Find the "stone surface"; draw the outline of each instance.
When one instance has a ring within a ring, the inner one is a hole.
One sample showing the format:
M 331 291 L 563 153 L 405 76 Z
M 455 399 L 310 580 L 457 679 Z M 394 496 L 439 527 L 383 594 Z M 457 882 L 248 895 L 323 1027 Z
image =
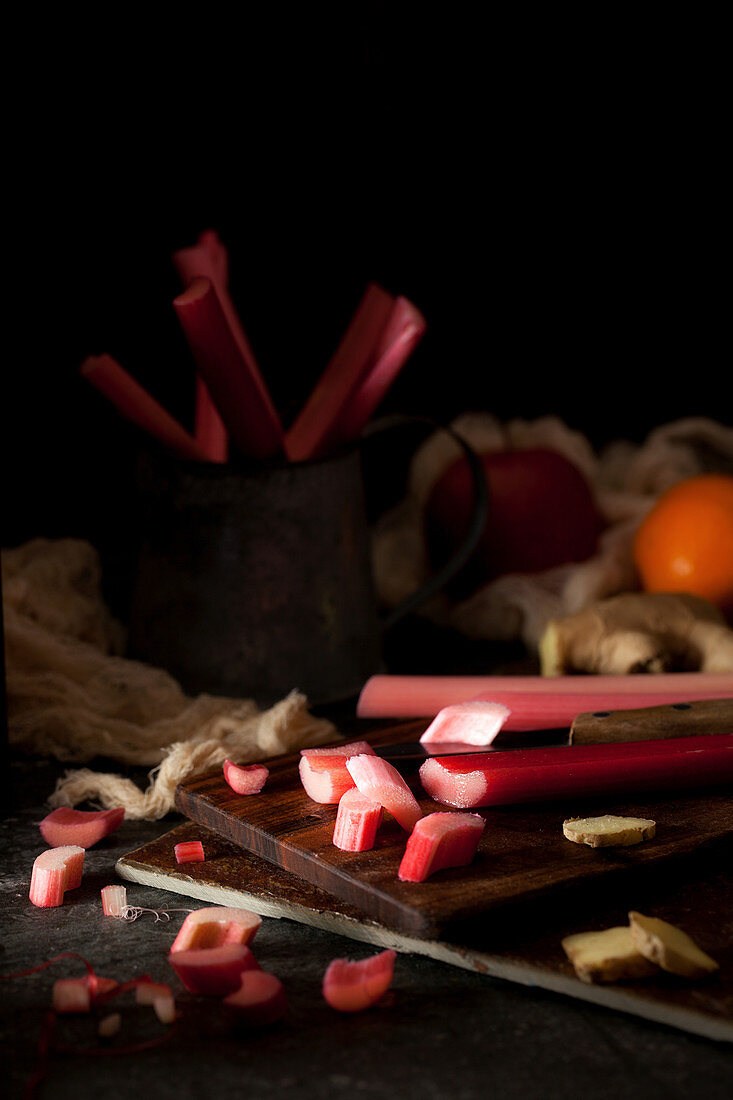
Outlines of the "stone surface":
M 321 997 L 321 979 L 328 962 L 336 956 L 365 957 L 370 947 L 289 922 L 265 919 L 254 944 L 261 965 L 277 974 L 286 986 L 290 1007 L 286 1020 L 263 1031 L 233 1032 L 217 1001 L 181 994 L 178 1028 L 167 1043 L 134 1055 L 99 1058 L 53 1052 L 39 1094 L 60 1098 L 92 1095 L 94 1089 L 111 1088 L 165 1098 L 245 1095 L 261 1100 L 292 1092 L 307 1100 L 324 1100 L 352 1091 L 364 1099 L 393 1096 L 482 1100 L 489 1094 L 550 1100 L 580 1093 L 601 1099 L 686 1100 L 693 1092 L 727 1100 L 733 1087 L 733 1064 L 730 1047 L 532 989 L 511 985 L 419 957 L 398 957 L 392 994 L 385 1005 L 355 1016 L 335 1014 Z M 185 914 L 173 911 L 188 905 L 181 896 L 128 883 L 128 901 L 147 908 L 172 910 L 168 923 L 146 913 L 131 924 L 103 917 L 99 889 L 115 881 L 114 864 L 119 856 L 170 829 L 177 816 L 155 823 L 128 823 L 87 853 L 84 882 L 59 909 L 36 910 L 27 899 L 32 860 L 45 847 L 36 826 L 49 808 L 43 804 L 61 768 L 36 760 L 13 760 L 13 803 L 0 825 L 2 900 L 0 908 L 0 974 L 30 967 L 66 950 L 84 955 L 101 975 L 123 980 L 143 973 L 181 989 L 165 957 Z M 1 982 L 0 1039 L 9 1097 L 19 1096 L 36 1063 L 36 1046 L 54 979 L 84 973 L 76 960 L 66 960 L 34 975 Z M 131 994 L 106 1009 L 123 1013 L 122 1031 L 110 1046 L 166 1033 L 149 1008 L 136 1006 Z M 95 1019 L 80 1017 L 60 1020 L 56 1038 L 66 1045 L 98 1047 Z

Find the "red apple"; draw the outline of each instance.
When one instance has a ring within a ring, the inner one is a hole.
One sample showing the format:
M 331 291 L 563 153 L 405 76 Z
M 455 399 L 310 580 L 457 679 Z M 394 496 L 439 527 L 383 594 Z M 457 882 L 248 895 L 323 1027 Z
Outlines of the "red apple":
M 561 564 L 586 560 L 595 552 L 602 523 L 591 489 L 581 471 L 560 453 L 545 447 L 487 453 L 480 456 L 487 482 L 489 497 L 487 522 L 476 550 L 449 587 L 453 595 L 464 598 L 485 582 L 509 573 L 535 573 Z M 474 490 L 470 469 L 465 459 L 458 459 L 437 481 L 428 499 L 425 518 L 427 543 L 431 561 L 435 567 L 442 565 L 464 540 L 474 509 Z

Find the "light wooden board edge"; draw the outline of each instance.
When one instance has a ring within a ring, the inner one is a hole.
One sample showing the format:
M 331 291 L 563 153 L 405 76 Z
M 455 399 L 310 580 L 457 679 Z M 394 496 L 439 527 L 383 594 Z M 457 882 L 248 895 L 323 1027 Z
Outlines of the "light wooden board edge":
M 440 941 L 422 940 L 394 931 L 367 919 L 357 920 L 344 914 L 313 909 L 290 902 L 273 903 L 248 892 L 219 887 L 213 888 L 195 883 L 184 875 L 150 872 L 140 865 L 122 857 L 115 866 L 121 878 L 147 886 L 164 889 L 213 904 L 246 908 L 261 916 L 293 920 L 325 931 L 401 953 L 422 955 L 447 964 L 517 984 L 538 988 L 626 1013 L 716 1041 L 733 1043 L 733 1022 L 715 1018 L 676 1006 L 666 1005 L 610 985 L 591 984 L 527 963 L 513 961 Z

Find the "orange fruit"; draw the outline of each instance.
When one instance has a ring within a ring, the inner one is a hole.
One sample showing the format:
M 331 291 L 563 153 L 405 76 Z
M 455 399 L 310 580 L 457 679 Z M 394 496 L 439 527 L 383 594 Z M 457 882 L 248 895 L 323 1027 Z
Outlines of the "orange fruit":
M 643 588 L 648 591 L 683 591 L 706 598 L 726 612 L 733 610 L 733 477 L 722 474 L 707 474 L 687 478 L 673 486 L 661 495 L 638 527 L 633 546 L 633 557 Z

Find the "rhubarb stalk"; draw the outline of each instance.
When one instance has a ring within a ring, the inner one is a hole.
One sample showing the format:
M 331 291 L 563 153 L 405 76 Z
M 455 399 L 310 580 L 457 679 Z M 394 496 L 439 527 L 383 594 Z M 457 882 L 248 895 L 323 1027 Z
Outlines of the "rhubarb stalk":
M 208 461 L 208 456 L 191 435 L 130 375 L 108 353 L 98 356 L 89 356 L 82 364 L 80 370 L 82 375 L 113 404 L 120 414 L 157 440 L 181 459 L 196 461 Z
M 63 904 L 65 891 L 77 888 L 81 884 L 83 870 L 85 849 L 79 846 L 70 845 L 48 849 L 39 855 L 34 861 L 29 892 L 30 902 L 39 907 L 57 907 Z
M 446 812 L 437 812 L 421 818 L 416 824 L 409 838 L 398 872 L 399 880 L 411 882 L 421 882 L 434 873 L 443 869 L 468 865 L 474 858 L 485 824 L 484 818 L 477 814 Z
M 243 454 L 260 459 L 273 457 L 280 452 L 282 445 L 282 430 L 279 418 L 255 361 L 244 354 L 222 307 L 213 283 L 208 278 L 196 278 L 185 291 L 174 300 L 174 307 L 201 376 L 226 424 L 233 441 Z
M 339 802 L 333 837 L 333 844 L 341 850 L 357 852 L 369 850 L 373 847 L 378 829 L 383 817 L 383 808 L 379 803 L 365 796 L 356 788 L 352 788 L 344 793 Z

